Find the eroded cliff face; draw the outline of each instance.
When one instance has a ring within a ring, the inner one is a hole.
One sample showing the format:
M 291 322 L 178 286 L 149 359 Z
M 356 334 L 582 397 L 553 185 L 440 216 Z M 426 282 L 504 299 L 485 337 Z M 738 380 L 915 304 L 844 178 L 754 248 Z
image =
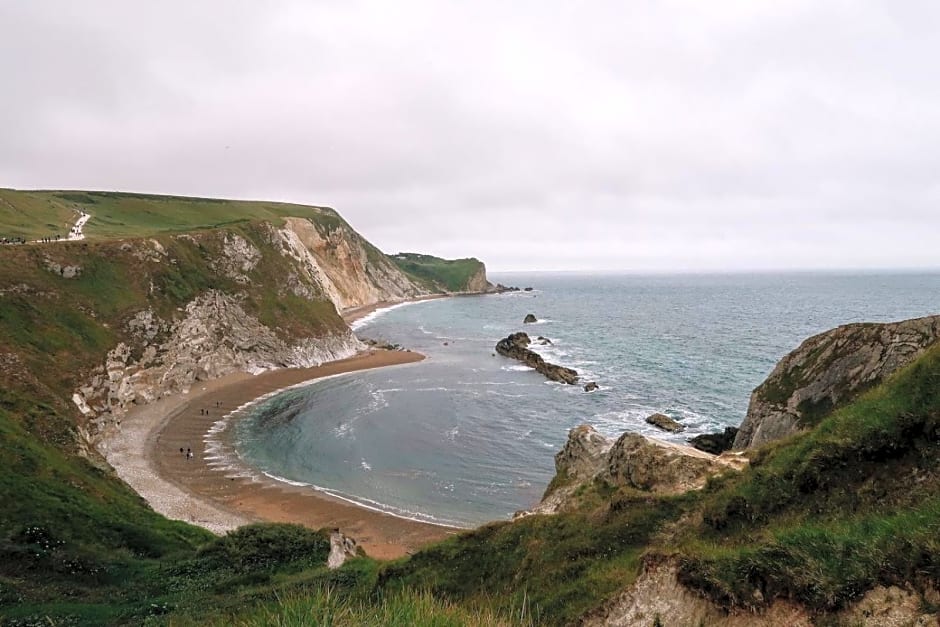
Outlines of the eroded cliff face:
M 74 390 L 72 400 L 86 418 L 80 430 L 93 441 L 99 432 L 117 423 L 130 407 L 188 390 L 193 384 L 239 371 L 255 373 L 274 368 L 305 367 L 351 356 L 364 347 L 337 314 L 337 309 L 411 297 L 425 293 L 332 213 L 321 224 L 308 219 L 288 218 L 283 226 L 261 223 L 241 228 L 102 244 L 94 255 L 121 256 L 148 285 L 126 286 L 139 305 L 107 323 L 91 309 L 90 315 L 107 325 L 120 340 Z M 183 290 L 178 283 L 186 281 L 205 286 L 199 290 Z M 179 301 L 182 290 L 192 294 Z
M 105 363 L 94 370 L 91 378 L 74 393 L 73 402 L 89 420 L 86 431 L 91 438 L 120 419 L 130 406 L 148 403 L 166 396 L 186 391 L 196 382 L 209 380 L 240 371 L 254 373 L 280 367 L 311 367 L 327 361 L 350 357 L 363 347 L 350 331 L 333 332 L 317 337 L 282 338 L 241 306 L 236 296 L 212 289 L 190 301 L 181 317 L 169 320 L 159 317 L 150 309 L 140 311 L 127 321 L 128 339 L 109 351 Z
M 473 275 L 469 280 L 466 287 L 466 291 L 473 293 L 493 292 L 495 288 L 487 279 L 485 266 L 481 264 L 481 266 Z
M 849 324 L 811 337 L 780 361 L 765 381 L 752 393 L 747 414 L 735 438 L 734 449 L 752 448 L 793 434 L 812 425 L 830 410 L 855 398 L 863 392 L 878 384 L 891 374 L 912 362 L 940 339 L 940 315 L 893 323 L 877 324 Z
M 318 224 L 303 218 L 286 218 L 284 227 L 278 231 L 286 249 L 296 256 L 316 279 L 339 310 L 354 308 L 387 301 L 396 301 L 429 294 L 427 290 L 415 284 L 381 253 L 343 223 Z

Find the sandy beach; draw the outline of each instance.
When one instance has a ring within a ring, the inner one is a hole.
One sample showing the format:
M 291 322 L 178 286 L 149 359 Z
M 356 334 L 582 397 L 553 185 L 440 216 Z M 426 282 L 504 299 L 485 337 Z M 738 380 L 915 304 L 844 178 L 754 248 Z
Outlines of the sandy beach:
M 190 392 L 137 408 L 124 418 L 121 431 L 99 447 L 120 476 L 150 503 L 155 510 L 169 517 L 190 522 L 219 533 L 253 521 L 295 522 L 314 528 L 336 527 L 359 542 L 371 556 L 382 559 L 400 557 L 422 546 L 455 533 L 455 529 L 417 522 L 366 509 L 306 488 L 266 479 L 230 478 L 227 473 L 206 463 L 204 437 L 210 427 L 226 413 L 269 392 L 314 379 L 353 371 L 412 363 L 422 360 L 423 356 L 414 352 L 374 350 L 345 360 L 328 363 L 315 368 L 275 370 L 255 376 L 239 373 L 209 382 L 196 383 Z M 179 451 L 191 448 L 195 457 L 189 459 Z
M 413 303 L 452 297 L 456 295 L 452 294 L 432 294 L 426 296 L 416 297 L 404 300 L 394 301 L 384 301 L 368 305 L 342 310 L 341 316 L 347 324 L 351 324 L 356 321 L 378 310 L 408 303 Z

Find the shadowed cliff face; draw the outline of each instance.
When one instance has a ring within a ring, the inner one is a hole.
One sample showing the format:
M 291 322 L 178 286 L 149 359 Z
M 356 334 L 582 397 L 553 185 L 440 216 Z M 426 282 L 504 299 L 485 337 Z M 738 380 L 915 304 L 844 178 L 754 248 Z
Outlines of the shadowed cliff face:
M 866 390 L 878 384 L 894 372 L 912 362 L 940 339 L 940 315 L 893 323 L 845 325 L 810 338 L 781 360 L 766 380 L 752 394 L 747 414 L 735 439 L 734 449 L 752 448 L 793 434 L 815 424 L 835 407 L 850 401 Z

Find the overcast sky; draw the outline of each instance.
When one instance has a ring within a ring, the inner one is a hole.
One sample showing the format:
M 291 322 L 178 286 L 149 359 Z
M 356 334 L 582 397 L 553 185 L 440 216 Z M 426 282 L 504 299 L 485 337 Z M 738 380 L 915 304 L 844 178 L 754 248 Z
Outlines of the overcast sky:
M 387 252 L 418 251 L 447 256 L 478 256 L 493 270 L 530 269 L 682 270 L 940 267 L 940 1 L 799 0 L 558 2 L 266 1 L 174 2 L 0 0 L 0 187 L 116 190 L 299 202 L 333 206 L 366 237 Z

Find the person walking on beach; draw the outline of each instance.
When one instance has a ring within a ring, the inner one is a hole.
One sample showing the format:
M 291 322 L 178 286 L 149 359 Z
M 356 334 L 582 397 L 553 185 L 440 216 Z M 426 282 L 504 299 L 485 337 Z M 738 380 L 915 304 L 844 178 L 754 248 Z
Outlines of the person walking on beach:
M 190 448 L 187 448 L 186 451 L 186 459 L 188 460 L 192 458 L 192 453 Z
M 185 455 L 184 450 L 182 447 L 179 448 L 181 456 L 183 456 Z

